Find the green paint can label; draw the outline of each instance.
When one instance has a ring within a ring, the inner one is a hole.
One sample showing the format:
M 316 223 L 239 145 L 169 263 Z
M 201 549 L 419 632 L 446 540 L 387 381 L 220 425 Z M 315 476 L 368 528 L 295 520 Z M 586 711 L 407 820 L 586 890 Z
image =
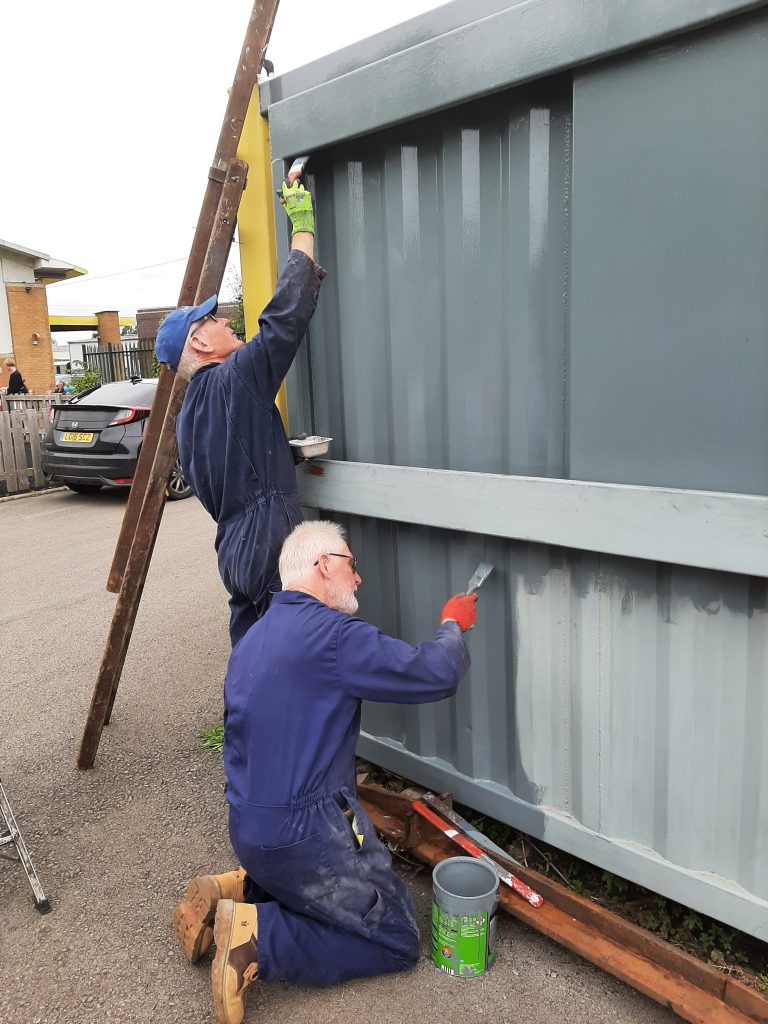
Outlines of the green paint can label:
M 456 857 L 445 861 L 436 867 L 433 876 L 433 895 L 431 931 L 433 963 L 443 972 L 462 978 L 477 977 L 486 973 L 493 964 L 495 957 L 496 912 L 498 904 L 498 877 L 491 866 L 472 858 Z

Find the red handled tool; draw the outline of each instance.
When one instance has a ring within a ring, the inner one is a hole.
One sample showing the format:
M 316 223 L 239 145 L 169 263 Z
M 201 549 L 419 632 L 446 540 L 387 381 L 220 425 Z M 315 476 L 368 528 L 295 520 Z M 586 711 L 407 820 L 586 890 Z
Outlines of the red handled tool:
M 426 791 L 422 796 L 423 802 L 449 822 L 453 823 L 469 840 L 473 841 L 487 853 L 495 856 L 520 867 L 524 866 L 510 854 L 493 842 L 481 832 L 476 829 L 465 819 L 454 810 L 443 803 L 433 794 Z
M 457 829 L 450 826 L 420 800 L 414 800 L 411 805 L 414 810 L 473 857 L 484 860 L 493 866 L 502 882 L 509 886 L 512 890 L 534 907 L 540 907 L 543 903 L 543 897 L 537 893 L 509 871 L 498 864 L 475 844 Z

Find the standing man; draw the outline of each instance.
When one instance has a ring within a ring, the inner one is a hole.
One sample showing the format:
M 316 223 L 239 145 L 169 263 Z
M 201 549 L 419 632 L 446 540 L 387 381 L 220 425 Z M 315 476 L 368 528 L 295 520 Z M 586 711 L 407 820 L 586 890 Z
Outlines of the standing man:
M 356 590 L 362 581 L 341 527 L 332 522 L 307 522 L 295 528 L 283 545 L 279 565 L 283 589 L 231 655 L 225 685 L 225 760 L 230 839 L 247 874 L 242 898 L 216 900 L 214 932 L 217 952 L 211 970 L 217 1024 L 241 1024 L 245 989 L 255 978 L 318 986 L 411 968 L 418 960 L 418 935 L 409 890 L 391 868 L 391 859 L 356 797 L 355 759 L 362 700 L 411 704 L 439 701 L 454 694 L 470 663 L 463 633 L 476 622 L 476 595 L 457 595 L 445 605 L 435 637 L 413 648 L 357 618 Z
M 215 544 L 221 578 L 230 596 L 230 636 L 233 647 L 268 607 L 270 590 L 278 587 L 277 560 L 285 536 L 302 520 L 292 456 L 275 400 L 279 388 L 290 367 L 316 307 L 320 286 L 325 273 L 314 261 L 314 219 L 311 195 L 297 182 L 290 187 L 284 184 L 282 201 L 293 227 L 292 248 L 273 297 L 259 318 L 259 334 L 246 346 L 232 331 L 226 318 L 216 317 L 217 295 L 194 307 L 181 307 L 167 316 L 158 331 L 155 347 L 157 358 L 190 382 L 176 424 L 179 453 L 184 476 L 205 508 L 218 524 Z

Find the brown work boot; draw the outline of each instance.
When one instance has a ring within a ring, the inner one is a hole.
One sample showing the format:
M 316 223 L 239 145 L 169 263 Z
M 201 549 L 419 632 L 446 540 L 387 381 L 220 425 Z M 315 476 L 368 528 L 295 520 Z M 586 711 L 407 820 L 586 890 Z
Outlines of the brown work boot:
M 217 875 L 201 876 L 192 880 L 187 889 L 186 898 L 177 906 L 173 916 L 173 927 L 186 956 L 191 963 L 197 963 L 205 954 L 210 947 L 213 940 L 213 926 L 218 902 L 222 899 L 231 899 L 241 903 L 243 899 L 243 889 L 245 873 L 243 868 L 239 870 Z
M 257 910 L 253 904 L 239 903 L 226 899 L 219 901 L 215 917 L 214 932 L 216 951 L 212 966 L 211 979 L 216 1024 L 241 1024 L 244 1014 L 243 994 L 246 988 L 258 975 L 257 952 Z

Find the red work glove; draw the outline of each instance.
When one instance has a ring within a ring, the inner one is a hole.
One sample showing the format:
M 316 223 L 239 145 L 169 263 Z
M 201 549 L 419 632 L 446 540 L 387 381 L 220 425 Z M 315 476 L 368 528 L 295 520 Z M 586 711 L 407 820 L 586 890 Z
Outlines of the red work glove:
M 444 606 L 441 616 L 441 624 L 447 621 L 453 621 L 457 623 L 462 631 L 465 632 L 473 628 L 477 620 L 476 604 L 478 595 L 475 593 L 470 595 L 462 594 L 454 595 Z

